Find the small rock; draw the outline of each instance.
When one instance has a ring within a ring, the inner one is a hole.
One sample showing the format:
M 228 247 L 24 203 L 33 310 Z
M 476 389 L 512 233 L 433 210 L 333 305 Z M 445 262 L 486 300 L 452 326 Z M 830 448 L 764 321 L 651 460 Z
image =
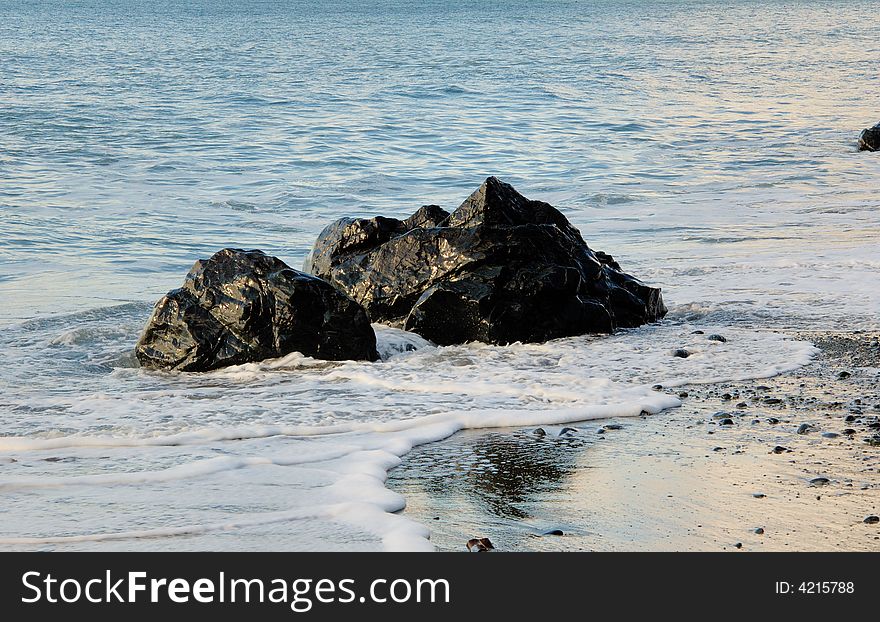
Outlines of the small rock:
M 845 379 L 851 376 L 851 373 L 847 371 L 842 371 L 837 374 L 837 378 L 840 379 Z
M 689 396 L 688 392 L 681 392 L 677 395 L 681 398 L 685 398 L 689 397 Z
M 849 436 L 856 434 L 856 430 L 851 428 L 846 428 L 848 429 L 844 429 L 842 433 Z
M 687 350 L 683 349 L 676 349 L 673 353 L 673 357 L 682 358 L 687 358 L 691 355 L 690 354 Z
M 766 494 L 762 493 L 753 493 L 753 497 L 759 499 L 765 498 L 766 496 Z
M 814 486 L 823 486 L 829 483 L 830 481 L 827 477 L 817 477 L 810 480 L 810 484 Z
M 778 454 L 789 452 L 791 452 L 791 450 L 783 446 L 778 445 L 773 449 L 773 453 Z
M 880 150 L 880 122 L 876 125 L 869 128 L 863 129 L 858 138 L 858 147 L 860 151 L 875 151 Z
M 728 401 L 732 400 L 733 396 L 729 393 L 726 393 L 722 395 L 721 398 L 723 401 Z
M 611 423 L 607 424 L 603 427 L 607 430 L 619 430 L 623 428 L 622 424 Z
M 570 427 L 565 427 L 560 430 L 560 436 L 564 435 L 568 435 L 575 434 L 579 431 L 577 429 Z
M 484 537 L 485 538 L 475 538 L 470 540 L 465 544 L 469 552 L 486 552 L 494 549 L 493 545 L 489 539 Z
M 541 536 L 542 535 L 551 535 L 560 536 L 564 535 L 564 532 L 560 529 L 556 528 L 558 529 L 552 529 L 542 532 Z
M 704 334 L 704 331 L 700 330 L 696 330 L 691 333 L 692 334 L 696 335 L 700 335 Z
M 856 416 L 852 415 L 847 415 L 844 420 L 846 422 L 853 422 L 856 420 Z
M 771 417 L 767 419 L 767 423 L 772 424 L 770 425 L 775 425 L 779 423 L 779 420 L 776 418 Z
M 783 400 L 779 398 L 772 397 L 768 397 L 764 399 L 764 403 L 773 405 L 774 404 L 779 404 L 783 402 Z
M 748 404 L 745 402 L 741 402 L 736 405 L 736 407 L 739 409 L 744 409 L 748 407 Z
M 540 428 L 536 428 L 533 432 L 534 435 L 539 436 L 546 436 L 546 431 L 542 428 L 538 427 Z
M 723 336 L 719 334 L 712 334 L 707 337 L 707 339 L 711 341 L 715 341 L 723 343 L 727 343 L 727 339 Z
M 880 435 L 875 435 L 865 439 L 866 443 L 872 446 L 880 446 Z
M 723 426 L 729 426 L 734 425 L 734 424 L 733 420 L 729 418 L 725 418 L 720 421 L 719 424 Z
M 812 425 L 805 423 L 799 426 L 796 432 L 796 433 L 800 435 L 807 434 L 813 427 Z
M 743 546 L 744 545 L 740 542 L 739 542 L 734 545 L 736 547 L 734 548 L 741 549 Z
M 831 439 L 839 437 L 839 434 L 834 432 L 824 432 L 826 433 L 822 433 L 822 437 Z
M 754 530 L 754 533 L 758 535 L 762 535 L 765 533 L 764 529 L 759 527 Z
M 658 391 L 663 390 L 663 386 L 659 384 L 656 384 L 652 386 L 652 390 Z
M 866 517 L 865 518 L 863 522 L 867 524 L 876 524 L 880 522 L 880 518 L 876 515 L 870 515 Z

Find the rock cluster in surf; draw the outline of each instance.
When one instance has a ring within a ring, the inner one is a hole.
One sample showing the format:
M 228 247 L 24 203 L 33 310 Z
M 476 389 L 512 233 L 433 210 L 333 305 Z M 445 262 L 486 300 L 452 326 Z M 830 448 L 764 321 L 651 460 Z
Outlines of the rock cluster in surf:
M 869 128 L 863 129 L 859 136 L 858 141 L 859 150 L 868 151 L 876 151 L 880 150 L 880 122 L 874 126 Z
M 159 301 L 136 347 L 136 356 L 142 367 L 194 371 L 203 371 L 281 356 L 296 351 L 315 358 L 327 360 L 378 360 L 375 334 L 362 307 L 321 279 L 293 269 L 280 260 L 256 250 L 247 251 L 227 248 L 215 253 L 210 259 L 197 261 L 186 277 L 183 287 L 170 292 Z
M 406 220 L 381 217 L 337 220 L 322 231 L 305 265 L 306 274 L 256 250 L 225 249 L 194 265 L 182 286 L 159 300 L 135 350 L 142 367 L 200 371 L 282 356 L 294 351 L 324 360 L 377 360 L 376 341 L 370 321 L 399 326 L 441 345 L 478 341 L 496 344 L 535 342 L 588 333 L 606 333 L 659 320 L 666 312 L 659 288 L 651 287 L 624 272 L 610 255 L 590 249 L 577 229 L 557 209 L 544 202 L 527 199 L 509 185 L 491 176 L 451 214 L 436 205 L 424 206 Z
M 441 345 L 478 341 L 491 343 L 536 342 L 586 333 L 609 333 L 618 328 L 634 327 L 660 319 L 667 313 L 659 290 L 623 272 L 612 256 L 592 250 L 560 211 L 545 202 L 527 199 L 509 185 L 491 176 L 451 214 L 434 205 L 423 207 L 405 221 L 382 217 L 338 220 L 322 231 L 303 269 L 326 280 L 364 307 L 372 321 L 398 325 Z

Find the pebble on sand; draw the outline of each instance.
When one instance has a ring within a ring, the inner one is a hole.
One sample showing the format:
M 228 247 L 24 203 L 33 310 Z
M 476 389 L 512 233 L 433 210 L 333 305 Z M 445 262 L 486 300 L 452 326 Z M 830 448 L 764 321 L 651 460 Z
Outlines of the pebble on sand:
M 469 552 L 486 552 L 495 549 L 489 538 L 484 537 L 482 538 L 474 538 L 465 543 Z

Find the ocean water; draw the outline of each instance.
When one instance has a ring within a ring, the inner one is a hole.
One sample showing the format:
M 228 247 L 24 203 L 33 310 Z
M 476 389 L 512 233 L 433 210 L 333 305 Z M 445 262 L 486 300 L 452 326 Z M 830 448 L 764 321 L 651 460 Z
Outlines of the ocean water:
M 412 447 L 469 428 L 555 424 L 663 411 L 679 402 L 650 386 L 769 376 L 807 363 L 814 349 L 774 331 L 877 328 L 880 309 L 880 156 L 856 152 L 857 131 L 880 120 L 876 99 L 880 47 L 873 24 L 880 2 L 516 1 L 234 2 L 0 1 L 0 549 L 430 549 L 429 528 L 395 514 L 406 500 L 384 487 L 385 476 Z M 417 336 L 377 325 L 381 363 L 325 363 L 297 355 L 198 375 L 138 370 L 131 351 L 156 299 L 179 284 L 192 263 L 225 246 L 260 248 L 298 268 L 321 228 L 339 216 L 407 215 L 426 202 L 452 209 L 489 175 L 497 175 L 527 195 L 558 205 L 594 248 L 612 253 L 627 271 L 663 288 L 670 315 L 663 323 L 609 337 L 579 337 L 539 345 L 434 347 Z M 695 329 L 727 335 L 723 345 L 692 334 Z M 685 345 L 696 355 L 676 360 L 670 352 Z

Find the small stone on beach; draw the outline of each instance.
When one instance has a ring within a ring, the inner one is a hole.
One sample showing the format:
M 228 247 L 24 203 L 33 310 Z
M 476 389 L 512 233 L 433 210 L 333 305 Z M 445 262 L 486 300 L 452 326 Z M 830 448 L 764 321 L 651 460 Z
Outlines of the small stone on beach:
M 469 552 L 486 552 L 492 550 L 495 548 L 488 538 L 482 537 L 484 538 L 475 538 L 470 540 L 465 544 Z

